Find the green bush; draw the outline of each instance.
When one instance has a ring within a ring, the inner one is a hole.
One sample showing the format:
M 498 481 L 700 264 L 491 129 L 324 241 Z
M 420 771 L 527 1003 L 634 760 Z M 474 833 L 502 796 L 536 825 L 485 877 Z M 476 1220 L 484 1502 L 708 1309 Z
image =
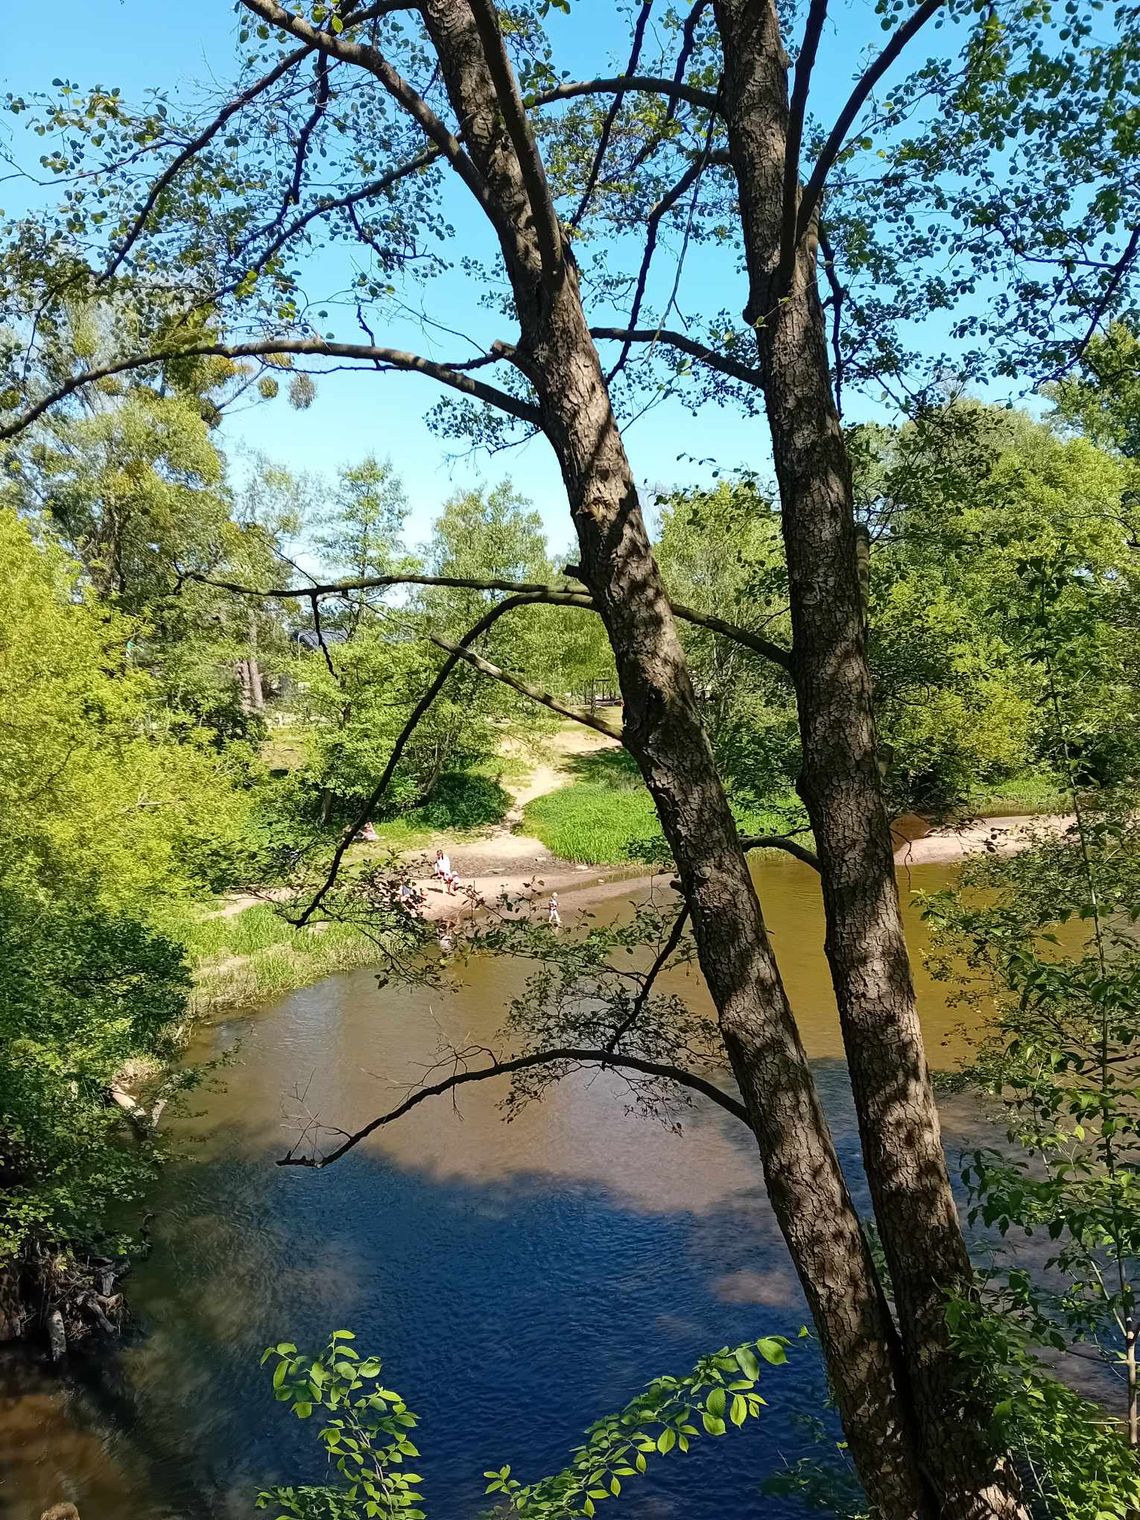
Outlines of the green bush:
M 115 1144 L 123 1115 L 106 1100 L 111 1080 L 129 1064 L 141 1071 L 158 1070 L 173 1052 L 173 1029 L 184 1012 L 190 979 L 180 945 L 132 917 L 8 888 L 0 889 L 0 1174 L 7 1174 L 0 1195 L 0 1262 L 19 1251 L 30 1234 L 50 1242 L 99 1241 L 110 1204 L 135 1194 L 152 1172 L 150 1148 Z

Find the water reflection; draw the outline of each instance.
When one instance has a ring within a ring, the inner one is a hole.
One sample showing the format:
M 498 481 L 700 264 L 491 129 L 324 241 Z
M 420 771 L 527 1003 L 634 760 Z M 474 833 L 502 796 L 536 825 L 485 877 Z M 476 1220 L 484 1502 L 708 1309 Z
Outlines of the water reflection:
M 457 1108 L 445 1100 L 423 1105 L 322 1173 L 275 1167 L 303 1113 L 351 1130 L 394 1102 L 421 1074 L 439 1040 L 490 1042 L 526 968 L 475 960 L 453 994 L 386 986 L 363 970 L 290 996 L 269 1011 L 226 1021 L 201 1036 L 195 1057 L 239 1047 L 221 1089 L 197 1095 L 197 1112 L 178 1120 L 187 1158 L 168 1172 L 156 1197 L 156 1249 L 131 1286 L 145 1333 L 124 1355 L 125 1392 L 136 1410 L 133 1432 L 119 1419 L 89 1429 L 50 1386 L 8 1404 L 0 1463 L 0 1513 L 23 1520 L 54 1499 L 74 1497 L 88 1520 L 160 1520 L 169 1513 L 247 1515 L 260 1482 L 322 1474 L 310 1435 L 269 1401 L 257 1357 L 270 1340 L 320 1341 L 330 1329 L 349 1325 L 423 1417 L 420 1438 L 430 1513 L 458 1520 L 482 1511 L 482 1469 L 509 1460 L 525 1479 L 556 1469 L 591 1419 L 623 1402 L 652 1374 L 685 1368 L 704 1350 L 763 1333 L 796 1332 L 804 1317 L 803 1299 L 766 1203 L 752 1137 L 735 1119 L 705 1103 L 681 1111 L 682 1133 L 627 1115 L 620 1077 L 580 1074 L 504 1125 L 495 1083 L 466 1088 Z M 766 1375 L 769 1409 L 757 1426 L 681 1459 L 675 1453 L 622 1499 L 625 1513 L 728 1520 L 754 1512 L 761 1472 L 802 1453 L 805 1437 L 796 1419 L 823 1411 L 824 1388 L 813 1346 L 805 1342 L 789 1367 Z M 822 948 L 823 928 L 814 876 L 782 858 L 757 866 L 768 922 L 844 1161 L 860 1194 L 857 1143 Z M 958 1020 L 920 971 L 919 989 L 932 1055 Z M 679 971 L 673 987 L 701 999 L 695 974 Z M 927 889 L 947 879 L 942 867 L 911 873 Z

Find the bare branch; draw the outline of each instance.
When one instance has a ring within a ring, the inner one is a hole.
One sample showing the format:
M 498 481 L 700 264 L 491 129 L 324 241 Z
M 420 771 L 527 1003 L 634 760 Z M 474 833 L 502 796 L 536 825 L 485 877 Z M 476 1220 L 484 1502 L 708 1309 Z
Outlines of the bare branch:
M 564 272 L 563 235 L 527 111 L 522 102 L 515 74 L 507 54 L 499 25 L 497 11 L 491 0 L 468 0 L 499 107 L 511 140 L 534 221 L 544 279 L 551 288 L 560 282 Z
M 566 592 L 559 597 L 545 591 L 542 595 L 524 594 L 510 597 L 492 607 L 475 625 L 464 634 L 417 703 L 396 740 L 380 778 L 364 803 L 358 816 L 344 833 L 334 852 L 325 880 L 294 923 L 300 928 L 308 923 L 335 882 L 344 856 L 358 831 L 364 826 L 387 791 L 400 759 L 413 734 L 468 647 L 487 631 L 499 617 L 519 606 L 539 601 L 551 601 L 564 605 L 589 605 L 589 598 L 583 593 Z
M 679 83 L 665 77 L 633 76 L 615 76 L 584 81 L 569 81 L 527 97 L 527 106 L 538 106 L 587 95 L 617 92 L 656 93 L 712 111 L 719 111 L 719 99 L 714 93 Z
M 506 671 L 471 651 L 453 644 L 438 635 L 428 634 L 429 638 L 440 648 L 465 660 L 481 673 L 506 685 L 520 694 L 568 719 L 593 729 L 620 742 L 622 738 L 621 727 L 590 711 L 564 704 L 548 692 L 512 672 Z
M 328 56 L 323 53 L 318 53 L 316 68 L 315 101 L 311 114 L 303 126 L 298 138 L 293 175 L 284 206 L 299 204 L 302 186 L 304 169 L 310 139 L 326 110 L 330 96 Z
M 758 835 L 754 836 L 740 836 L 740 846 L 746 853 L 755 849 L 770 849 L 781 850 L 808 865 L 818 873 L 821 869 L 818 857 L 812 850 L 799 844 L 789 836 L 777 835 Z
M 708 629 L 747 647 L 788 672 L 792 669 L 792 656 L 790 652 L 752 632 L 712 615 L 700 612 L 683 604 L 671 603 L 673 614 L 682 620 Z
M 1113 267 L 1112 275 L 1095 308 L 1085 333 L 1065 368 L 1069 369 L 1083 358 L 1119 286 L 1135 261 L 1140 248 L 1140 222 L 1134 229 L 1120 258 Z
M 797 243 L 798 204 L 800 155 L 810 81 L 829 0 L 812 0 L 797 61 L 785 140 L 784 176 L 780 251 L 777 281 L 779 290 L 787 290 L 790 285 Z
M 842 344 L 842 307 L 846 292 L 839 278 L 834 251 L 824 226 L 818 223 L 818 239 L 824 273 L 831 291 L 832 319 L 832 331 L 831 335 L 834 391 L 837 416 L 842 419 L 842 393 L 845 371 Z
M 439 1082 L 421 1087 L 398 1105 L 345 1138 L 340 1145 L 323 1157 L 302 1157 L 291 1150 L 276 1163 L 280 1166 L 301 1166 L 319 1169 L 332 1164 L 377 1130 L 396 1121 L 428 1099 L 446 1094 L 465 1084 L 483 1081 L 544 1065 L 566 1062 L 622 1068 L 671 1081 L 703 1095 L 752 1129 L 745 1105 L 707 1079 L 678 1067 L 629 1055 L 620 1055 L 601 1049 L 568 1047 L 551 1049 L 497 1062 L 479 1069 L 458 1071 Z
M 625 89 L 619 88 L 615 93 L 605 117 L 584 189 L 577 208 L 570 220 L 570 226 L 578 227 L 584 219 L 599 178 L 614 126 L 626 93 Z M 637 66 L 654 0 L 643 0 L 635 26 L 630 55 L 625 72 L 626 76 L 632 76 Z M 674 105 L 671 99 L 670 108 Z
M 238 594 L 277 599 L 308 598 L 314 595 L 343 596 L 353 592 L 390 588 L 399 585 L 417 585 L 504 592 L 541 601 L 592 608 L 593 604 L 587 592 L 578 593 L 573 586 L 511 581 L 497 578 L 418 575 L 410 574 L 364 577 L 353 580 L 293 587 L 255 588 L 191 572 L 185 578 Z M 682 620 L 708 629 L 745 646 L 786 670 L 791 668 L 791 652 L 753 632 L 682 604 L 671 603 L 673 614 Z
M 649 328 L 637 329 L 613 327 L 594 327 L 589 330 L 594 338 L 629 343 L 662 343 L 678 349 L 710 367 L 741 381 L 759 388 L 762 384 L 762 374 L 760 370 L 721 354 L 681 332 L 665 328 Z
M 319 595 L 314 592 L 310 597 L 314 629 L 329 673 L 335 679 L 339 679 L 323 634 L 319 604 Z
M 849 130 L 875 86 L 918 32 L 945 4 L 947 0 L 924 0 L 906 22 L 895 31 L 882 51 L 857 82 L 826 142 L 801 198 L 795 240 L 797 248 L 810 225 L 828 176 L 844 145 Z
M 361 591 L 383 589 L 406 585 L 503 592 L 526 596 L 535 601 L 568 594 L 590 600 L 586 593 L 574 585 L 521 582 L 491 577 L 438 576 L 414 574 L 400 574 L 361 577 L 357 579 L 295 587 L 281 587 L 261 589 L 191 573 L 186 578 L 239 594 L 274 599 L 307 598 L 314 594 L 318 596 L 339 596 Z
M 678 947 L 688 921 L 689 912 L 687 903 L 679 912 L 665 941 L 651 965 L 626 1017 L 614 1032 L 606 1046 L 607 1051 L 613 1052 L 624 1036 L 632 1028 L 643 1009 L 658 977 Z
M 178 174 L 217 134 L 233 116 L 267 90 L 313 51 L 308 44 L 287 55 L 273 68 L 236 97 L 185 147 L 152 184 L 145 201 L 122 242 L 99 277 L 100 282 L 111 279 L 141 234 L 163 191 L 171 184 Z
M 537 427 L 542 423 L 538 407 L 463 373 L 458 369 L 402 350 L 316 338 L 304 339 L 275 338 L 236 344 L 191 344 L 134 356 L 79 373 L 43 397 L 13 421 L 0 426 L 0 441 L 17 435 L 55 405 L 86 386 L 108 378 L 178 358 L 208 356 L 230 358 L 302 355 L 318 358 L 341 358 L 371 362 L 379 368 L 422 373 L 445 385 L 490 404 Z

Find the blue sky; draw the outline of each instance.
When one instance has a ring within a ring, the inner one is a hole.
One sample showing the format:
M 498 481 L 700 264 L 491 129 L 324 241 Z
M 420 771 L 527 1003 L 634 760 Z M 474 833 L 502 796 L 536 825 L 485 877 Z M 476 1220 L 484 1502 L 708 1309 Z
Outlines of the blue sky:
M 561 483 L 549 446 L 539 438 L 495 456 L 455 456 L 461 445 L 434 437 L 423 419 L 440 394 L 432 382 L 414 376 L 340 373 L 319 380 L 317 402 L 301 415 L 280 402 L 243 411 L 225 423 L 226 443 L 237 464 L 248 451 L 260 451 L 296 471 L 330 472 L 369 453 L 390 457 L 405 480 L 413 510 L 412 537 L 422 536 L 439 505 L 453 490 L 509 475 L 541 511 L 553 542 L 563 545 L 572 537 Z M 6 49 L 0 64 L 0 90 L 28 95 L 62 76 L 80 85 L 118 85 L 136 101 L 149 85 L 196 101 L 202 84 L 217 84 L 232 76 L 236 17 L 227 0 L 198 0 L 187 6 L 156 5 L 153 0 L 59 0 L 47 13 L 29 5 L 13 6 L 5 19 Z M 710 480 L 713 466 L 695 461 L 714 459 L 723 473 L 741 466 L 766 471 L 769 458 L 764 422 L 710 405 L 694 418 L 680 403 L 667 399 L 627 428 L 626 441 L 638 479 L 649 488 Z M 575 0 L 572 19 L 550 16 L 559 65 L 581 78 L 606 72 L 628 45 L 628 28 L 608 0 Z M 867 0 L 841 0 L 835 7 L 843 37 L 831 25 L 812 85 L 818 110 L 832 115 L 847 94 L 858 43 L 873 43 L 881 34 Z M 732 251 L 692 250 L 686 266 L 686 287 L 697 300 L 739 311 L 744 293 Z M 446 325 L 477 330 L 470 313 L 474 293 L 462 276 L 454 273 L 429 289 L 431 316 Z M 377 329 L 377 339 L 444 358 L 465 355 L 465 347 L 409 321 Z M 475 246 L 485 239 L 477 214 L 460 208 L 454 218 L 458 243 Z M 25 162 L 34 164 L 40 141 L 16 131 L 12 143 Z M 19 185 L 0 185 L 0 205 L 14 211 L 28 193 Z M 326 267 L 316 277 L 336 280 Z

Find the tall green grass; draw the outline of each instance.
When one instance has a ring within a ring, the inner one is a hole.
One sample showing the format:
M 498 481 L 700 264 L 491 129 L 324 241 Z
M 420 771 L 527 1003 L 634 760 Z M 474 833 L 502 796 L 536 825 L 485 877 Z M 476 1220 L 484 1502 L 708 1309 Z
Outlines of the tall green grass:
M 975 788 L 969 797 L 969 809 L 979 815 L 998 816 L 1004 812 L 1018 812 L 1039 813 L 1068 811 L 1070 803 L 1055 774 L 1046 770 L 1029 770 L 998 782 Z
M 277 997 L 338 972 L 375 962 L 376 947 L 370 939 L 348 924 L 324 923 L 297 929 L 268 905 L 256 905 L 233 915 L 188 919 L 178 926 L 178 934 L 186 946 L 193 970 L 194 983 L 189 1010 L 192 1019 L 207 1018 L 224 1010 Z

